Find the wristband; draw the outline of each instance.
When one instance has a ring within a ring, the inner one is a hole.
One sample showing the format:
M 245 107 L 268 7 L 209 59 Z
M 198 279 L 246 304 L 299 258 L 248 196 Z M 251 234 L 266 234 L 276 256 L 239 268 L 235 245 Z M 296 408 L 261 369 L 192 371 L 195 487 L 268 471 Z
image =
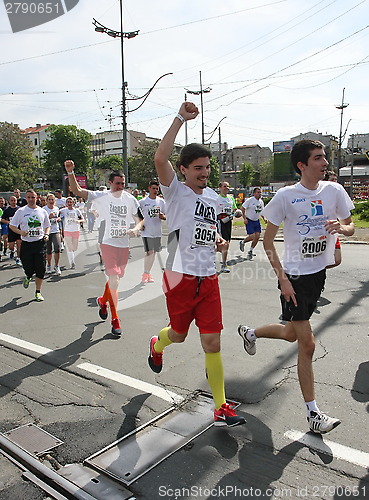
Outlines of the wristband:
M 181 124 L 185 123 L 186 120 L 185 120 L 183 116 L 178 113 L 176 116 L 176 118 L 177 118 L 183 123 Z

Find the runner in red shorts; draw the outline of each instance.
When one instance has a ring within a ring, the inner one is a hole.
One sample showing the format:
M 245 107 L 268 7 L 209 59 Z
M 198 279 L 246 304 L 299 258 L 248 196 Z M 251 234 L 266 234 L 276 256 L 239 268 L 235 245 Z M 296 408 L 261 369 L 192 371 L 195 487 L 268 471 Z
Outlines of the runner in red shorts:
M 149 367 L 158 374 L 162 368 L 162 357 L 164 348 L 170 344 L 183 342 L 187 336 L 190 325 L 194 319 L 200 333 L 201 342 L 205 355 L 206 373 L 215 404 L 214 419 L 215 425 L 235 426 L 245 423 L 245 419 L 237 415 L 226 402 L 225 396 L 223 366 L 220 350 L 220 333 L 223 327 L 219 288 L 215 265 L 215 253 L 224 249 L 225 242 L 217 232 L 217 214 L 221 212 L 219 195 L 206 186 L 210 173 L 210 151 L 201 144 L 189 144 L 183 148 L 178 162 L 179 168 L 185 179 L 185 183 L 179 181 L 169 160 L 177 134 L 185 121 L 196 118 L 198 110 L 194 104 L 187 102 L 182 104 L 178 114 L 161 142 L 155 155 L 155 164 L 166 203 L 167 224 L 169 231 L 167 250 L 169 254 L 163 279 L 163 285 L 170 321 L 170 327 L 164 328 L 150 340 Z
M 76 195 L 94 203 L 99 214 L 105 222 L 104 232 L 100 247 L 106 274 L 108 278 L 103 295 L 97 298 L 100 318 L 105 320 L 108 316 L 108 303 L 110 307 L 112 328 L 111 333 L 118 336 L 122 333 L 120 321 L 117 311 L 119 279 L 123 277 L 129 254 L 129 237 L 137 236 L 141 227 L 143 218 L 137 200 L 130 194 L 124 191 L 125 179 L 124 174 L 120 172 L 111 172 L 109 179 L 110 191 L 89 191 L 80 187 L 74 174 L 74 164 L 73 160 L 66 160 L 65 165 L 71 190 Z M 132 219 L 136 223 L 135 228 L 129 229 Z

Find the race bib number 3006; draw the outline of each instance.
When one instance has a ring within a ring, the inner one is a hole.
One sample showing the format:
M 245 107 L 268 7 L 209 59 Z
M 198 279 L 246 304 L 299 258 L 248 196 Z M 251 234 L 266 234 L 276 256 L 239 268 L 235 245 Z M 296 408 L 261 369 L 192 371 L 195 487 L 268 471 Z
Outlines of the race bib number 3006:
M 310 237 L 306 237 L 302 238 L 301 243 L 301 254 L 302 258 L 311 258 L 319 256 L 323 254 L 326 249 L 327 243 L 327 237 L 323 235 L 322 236 Z

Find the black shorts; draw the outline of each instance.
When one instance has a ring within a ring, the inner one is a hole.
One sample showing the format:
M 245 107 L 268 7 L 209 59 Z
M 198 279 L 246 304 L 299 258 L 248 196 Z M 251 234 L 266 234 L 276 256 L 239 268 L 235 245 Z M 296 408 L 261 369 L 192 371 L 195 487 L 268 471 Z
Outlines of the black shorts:
M 22 241 L 20 252 L 20 257 L 26 276 L 30 278 L 35 274 L 37 278 L 42 279 L 44 278 L 46 267 L 46 260 L 45 256 L 46 252 L 46 242 L 42 239 L 37 241 L 33 242 Z
M 152 237 L 154 238 L 148 237 L 144 237 L 143 235 L 142 239 L 145 252 L 153 251 L 156 252 L 160 252 L 162 248 L 161 245 L 161 237 Z
M 280 297 L 282 308 L 282 319 L 286 321 L 298 321 L 309 320 L 315 309 L 321 293 L 324 287 L 326 276 L 326 271 L 325 269 L 313 274 L 296 276 L 286 274 L 294 289 L 297 303 L 297 308 L 291 299 L 288 303 L 281 293 Z M 278 281 L 278 287 L 280 290 L 280 285 Z
M 9 227 L 8 237 L 8 241 L 9 243 L 14 242 L 18 241 L 16 240 L 21 240 L 21 236 L 17 233 L 13 232 Z
M 221 220 L 220 219 L 218 224 L 219 230 L 219 232 L 223 239 L 229 242 L 231 240 L 232 226 L 232 220 L 229 221 L 225 223 L 221 222 Z

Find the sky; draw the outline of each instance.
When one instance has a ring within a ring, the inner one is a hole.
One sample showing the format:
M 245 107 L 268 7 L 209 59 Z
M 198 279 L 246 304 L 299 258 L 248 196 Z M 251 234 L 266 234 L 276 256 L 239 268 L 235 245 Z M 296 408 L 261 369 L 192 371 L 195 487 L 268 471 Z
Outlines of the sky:
M 201 108 L 200 96 L 185 92 L 203 90 L 203 113 L 188 124 L 188 142 L 201 142 L 203 120 L 206 141 L 218 142 L 220 127 L 221 140 L 231 147 L 254 144 L 273 148 L 273 141 L 287 140 L 296 135 L 310 131 L 340 136 L 341 111 L 335 108 L 342 103 L 343 91 L 345 107 L 342 119 L 342 134 L 346 131 L 345 145 L 350 134 L 369 133 L 369 0 L 226 0 L 198 0 L 174 1 L 123 0 L 123 32 L 140 30 L 137 37 L 124 40 L 124 70 L 126 85 L 128 129 L 142 132 L 151 137 L 162 138 L 186 96 Z M 0 6 L 0 120 L 18 124 L 22 128 L 48 123 L 76 125 L 92 133 L 121 128 L 121 110 L 122 82 L 120 40 L 94 31 L 93 18 L 108 28 L 120 31 L 120 0 L 81 0 L 66 14 L 39 26 L 13 33 L 7 14 L 10 7 L 5 0 Z M 145 101 L 136 99 L 146 94 L 160 76 L 171 73 L 160 80 Z M 184 126 L 178 136 L 178 142 L 184 144 Z

